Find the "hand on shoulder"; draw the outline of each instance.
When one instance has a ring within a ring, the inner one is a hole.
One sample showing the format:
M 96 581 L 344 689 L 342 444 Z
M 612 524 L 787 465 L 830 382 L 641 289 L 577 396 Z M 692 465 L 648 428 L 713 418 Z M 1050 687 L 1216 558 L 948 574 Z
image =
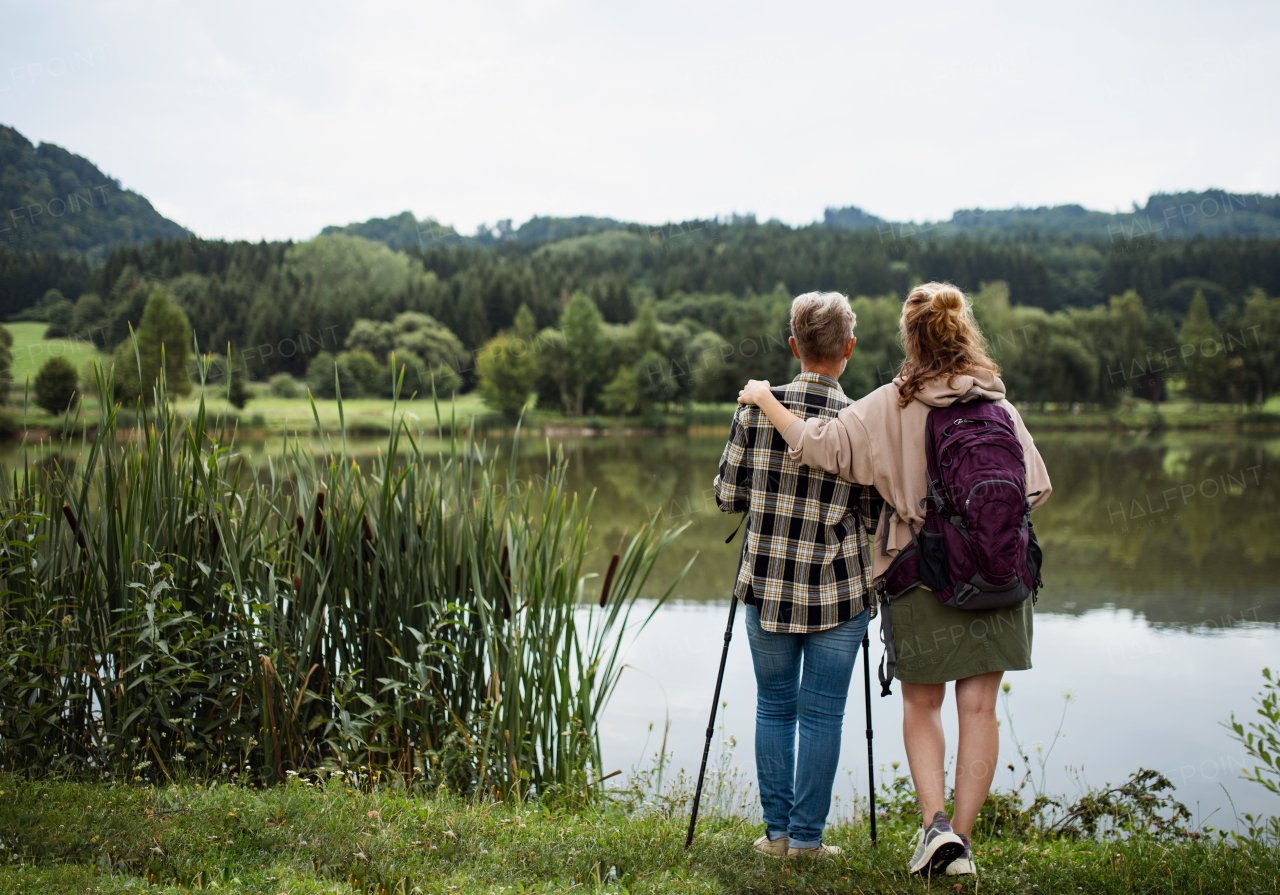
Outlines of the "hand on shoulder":
M 768 380 L 751 380 L 739 391 L 738 403 L 743 404 L 758 405 L 761 397 L 765 395 L 769 394 L 771 386 Z

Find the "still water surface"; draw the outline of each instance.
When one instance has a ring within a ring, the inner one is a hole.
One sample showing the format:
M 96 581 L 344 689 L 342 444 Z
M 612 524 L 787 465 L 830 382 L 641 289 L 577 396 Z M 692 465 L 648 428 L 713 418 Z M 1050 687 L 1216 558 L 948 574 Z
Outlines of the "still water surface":
M 1203 822 L 1230 828 L 1234 811 L 1276 813 L 1280 806 L 1262 787 L 1236 779 L 1249 760 L 1219 724 L 1230 717 L 1251 718 L 1262 667 L 1280 668 L 1280 440 L 1216 433 L 1152 436 L 1046 433 L 1036 437 L 1054 484 L 1054 495 L 1033 517 L 1045 555 L 1032 670 L 1007 674 L 1013 692 L 1001 708 L 1001 765 L 1016 764 L 1016 778 L 1006 769 L 997 774 L 997 786 L 1022 778 L 1017 735 L 1049 793 L 1074 793 L 1079 784 L 1119 783 L 1139 767 L 1161 769 L 1177 786 L 1177 794 Z M 711 489 L 724 435 L 595 437 L 555 439 L 568 456 L 570 485 L 582 494 L 594 493 L 591 567 L 600 572 L 625 535 L 656 514 L 660 525 L 692 523 L 662 559 L 649 592 L 659 592 L 695 552 L 698 557 L 672 600 L 635 639 L 601 731 L 607 770 L 643 767 L 651 762 L 669 718 L 668 748 L 676 766 L 694 772 L 699 760 L 739 547 L 723 543 L 738 521 L 718 513 Z M 755 684 L 740 614 L 725 680 L 722 740 L 737 739 L 733 763 L 752 779 Z M 844 802 L 867 787 L 861 662 L 851 690 L 837 789 Z M 877 782 L 906 773 L 899 694 L 880 699 L 872 676 Z M 522 438 L 517 487 L 538 488 L 548 469 L 543 439 Z M 279 454 L 280 442 L 240 444 L 240 453 L 258 463 Z M 352 453 L 367 460 L 386 442 L 351 441 Z M 955 720 L 944 711 L 949 746 L 955 747 Z M 878 621 L 872 623 L 873 664 L 879 662 Z M 7 469 L 22 460 L 12 448 L 0 460 Z M 510 441 L 491 438 L 489 448 L 507 454 Z
M 1006 675 L 1013 689 L 1001 708 L 1001 764 L 1022 767 L 1012 736 L 1021 740 L 1048 792 L 1071 794 L 1082 784 L 1120 783 L 1141 766 L 1166 772 L 1197 818 L 1216 826 L 1234 826 L 1233 810 L 1276 813 L 1280 806 L 1263 788 L 1237 779 L 1242 765 L 1252 765 L 1219 722 L 1251 716 L 1263 666 L 1280 667 L 1280 441 L 1211 433 L 1164 437 L 1049 433 L 1037 438 L 1054 484 L 1054 495 L 1033 518 L 1045 555 L 1032 670 Z M 675 765 L 694 772 L 699 761 L 738 552 L 723 542 L 737 521 L 718 513 L 710 490 L 724 437 L 640 437 L 565 440 L 573 486 L 596 493 L 592 521 L 600 569 L 623 534 L 657 511 L 667 523 L 693 523 L 658 568 L 658 581 L 667 582 L 695 550 L 699 554 L 674 603 L 663 608 L 636 640 L 601 734 L 608 770 L 646 765 L 654 757 L 666 717 Z M 740 614 L 725 679 L 722 739 L 736 738 L 735 765 L 752 777 L 755 684 Z M 849 700 L 837 793 L 866 794 L 867 775 L 861 662 Z M 888 781 L 895 760 L 906 773 L 899 694 L 880 699 L 872 674 L 876 764 Z M 531 481 L 545 468 L 525 441 L 520 472 Z M 955 748 L 954 704 L 945 711 L 949 748 Z M 873 664 L 879 662 L 878 621 L 872 621 Z M 997 785 L 1011 785 L 1008 768 L 997 775 Z

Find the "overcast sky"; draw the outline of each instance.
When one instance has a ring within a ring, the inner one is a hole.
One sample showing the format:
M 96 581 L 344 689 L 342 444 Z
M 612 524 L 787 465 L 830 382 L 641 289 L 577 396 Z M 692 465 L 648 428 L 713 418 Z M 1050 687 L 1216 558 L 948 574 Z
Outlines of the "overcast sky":
M 468 231 L 501 218 L 588 214 L 654 223 L 738 212 L 800 224 L 820 218 L 825 207 L 853 204 L 893 220 L 945 219 L 957 208 L 1076 203 L 1103 210 L 1126 210 L 1153 191 L 1215 188 L 1280 193 L 1280 3 L 1025 3 L 698 2 L 592 3 L 555 0 L 330 3 L 0 0 L 0 122 L 83 155 L 200 236 L 305 240 L 323 227 L 411 210 Z

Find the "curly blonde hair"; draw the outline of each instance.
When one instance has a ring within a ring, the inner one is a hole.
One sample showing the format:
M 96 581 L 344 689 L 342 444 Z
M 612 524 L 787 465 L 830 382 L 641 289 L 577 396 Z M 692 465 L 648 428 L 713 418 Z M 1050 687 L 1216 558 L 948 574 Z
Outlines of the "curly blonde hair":
M 904 408 L 913 400 L 926 382 L 940 376 L 946 376 L 951 386 L 956 376 L 983 371 L 999 374 L 999 366 L 987 355 L 987 341 L 974 320 L 970 301 L 958 287 L 948 283 L 931 282 L 916 286 L 905 300 L 900 321 L 901 336 L 906 357 L 899 372 L 899 405 Z

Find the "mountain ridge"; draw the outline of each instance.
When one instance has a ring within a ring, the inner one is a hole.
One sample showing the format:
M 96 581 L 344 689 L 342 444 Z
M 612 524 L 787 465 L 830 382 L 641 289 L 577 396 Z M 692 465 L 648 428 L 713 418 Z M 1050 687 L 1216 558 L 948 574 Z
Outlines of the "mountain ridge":
M 53 143 L 34 144 L 14 128 L 0 124 L 0 247 L 42 252 L 78 253 L 96 261 L 118 246 L 196 234 L 161 215 L 147 199 L 101 171 L 93 162 Z M 946 221 L 891 221 L 853 205 L 825 208 L 821 220 L 805 225 L 847 230 L 876 229 L 882 240 L 913 237 L 946 239 L 966 235 L 985 238 L 1103 240 L 1231 235 L 1280 239 L 1280 196 L 1213 189 L 1152 194 L 1143 206 L 1135 202 L 1131 212 L 1102 212 L 1074 204 L 1004 209 L 959 209 Z M 408 210 L 392 216 L 323 227 L 319 235 L 342 234 L 366 238 L 399 251 L 415 245 L 421 250 L 448 245 L 545 244 L 617 230 L 630 230 L 661 244 L 675 224 L 653 225 L 595 216 L 534 216 L 517 227 L 508 219 L 481 226 L 469 237 L 429 216 L 421 219 Z M 728 220 L 701 221 L 697 224 L 736 225 L 755 223 L 754 215 L 734 215 Z
M 0 124 L 0 246 L 40 252 L 80 253 L 96 260 L 118 245 L 145 242 L 155 238 L 179 238 L 190 234 L 189 230 L 162 216 L 144 196 L 122 187 L 119 180 L 106 175 L 93 162 L 53 143 L 34 144 L 14 128 Z

